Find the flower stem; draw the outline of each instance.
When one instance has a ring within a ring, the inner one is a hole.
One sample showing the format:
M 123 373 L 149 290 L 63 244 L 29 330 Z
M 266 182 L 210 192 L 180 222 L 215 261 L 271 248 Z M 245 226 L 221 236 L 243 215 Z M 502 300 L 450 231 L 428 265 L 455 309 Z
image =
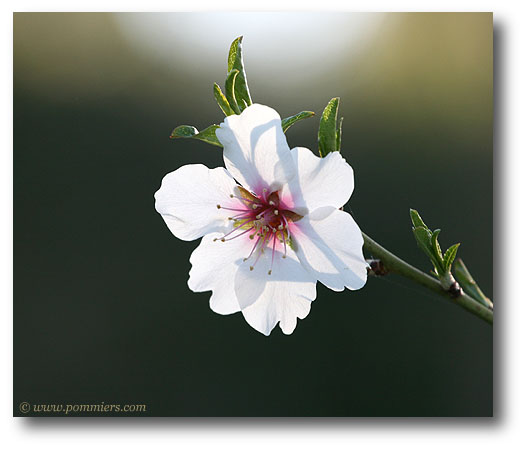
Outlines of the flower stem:
M 364 241 L 364 248 L 383 263 L 387 270 L 405 277 L 433 291 L 451 302 L 455 303 L 462 307 L 471 313 L 491 324 L 493 323 L 493 311 L 479 303 L 466 293 L 463 293 L 456 298 L 452 297 L 450 293 L 444 289 L 439 281 L 409 264 L 398 257 L 380 245 L 368 236 L 363 233 Z

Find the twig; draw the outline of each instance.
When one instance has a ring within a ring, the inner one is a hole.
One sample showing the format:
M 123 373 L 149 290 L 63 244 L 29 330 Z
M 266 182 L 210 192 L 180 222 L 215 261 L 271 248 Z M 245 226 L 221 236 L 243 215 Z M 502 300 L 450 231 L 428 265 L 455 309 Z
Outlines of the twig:
M 457 304 L 465 309 L 469 312 L 481 318 L 492 325 L 493 321 L 493 311 L 479 303 L 466 293 L 463 293 L 457 297 L 453 297 L 449 292 L 444 289 L 439 281 L 409 264 L 398 257 L 380 245 L 368 236 L 363 233 L 364 241 L 364 247 L 367 251 L 371 252 L 373 256 L 380 259 L 388 271 L 398 274 L 418 283 L 431 290 L 453 303 Z

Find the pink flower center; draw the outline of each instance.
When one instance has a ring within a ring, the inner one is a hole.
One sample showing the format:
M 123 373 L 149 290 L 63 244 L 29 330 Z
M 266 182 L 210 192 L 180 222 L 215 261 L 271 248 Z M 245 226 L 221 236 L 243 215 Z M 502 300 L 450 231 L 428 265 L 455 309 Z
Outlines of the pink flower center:
M 238 185 L 240 197 L 233 194 L 229 196 L 238 200 L 237 207 L 223 207 L 218 204 L 217 208 L 237 212 L 228 219 L 233 221 L 233 229 L 221 237 L 213 240 L 225 242 L 243 236 L 248 237 L 252 242 L 252 247 L 249 255 L 242 260 L 247 261 L 256 253 L 256 258 L 250 267 L 251 272 L 267 247 L 272 253 L 271 267 L 267 274 L 271 275 L 275 254 L 278 248 L 283 247 L 283 259 L 287 254 L 287 246 L 293 246 L 290 233 L 292 223 L 300 220 L 302 216 L 284 207 L 280 200 L 278 191 L 269 192 L 265 188 L 259 196 L 250 192 Z

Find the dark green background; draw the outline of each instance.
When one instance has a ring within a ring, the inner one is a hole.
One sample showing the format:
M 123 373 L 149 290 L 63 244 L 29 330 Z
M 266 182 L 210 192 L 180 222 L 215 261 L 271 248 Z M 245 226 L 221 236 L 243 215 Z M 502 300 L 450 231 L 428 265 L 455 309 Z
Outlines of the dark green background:
M 165 174 L 187 163 L 203 163 L 211 167 L 222 165 L 220 149 L 196 141 L 168 141 L 172 127 L 185 123 L 203 127 L 223 119 L 211 96 L 212 81 L 224 81 L 226 53 L 236 31 L 222 39 L 222 65 L 206 64 L 204 54 L 195 54 L 202 68 L 193 76 L 184 72 L 183 40 L 172 40 L 168 66 L 143 56 L 121 35 L 111 14 L 14 14 L 14 414 L 20 416 L 19 402 L 64 404 L 105 403 L 147 404 L 151 416 L 492 416 L 492 327 L 457 307 L 400 278 L 370 279 L 362 291 L 335 294 L 321 285 L 309 316 L 287 337 L 277 327 L 268 339 L 248 326 L 240 314 L 222 317 L 208 308 L 209 293 L 193 294 L 187 287 L 190 254 L 199 242 L 182 242 L 172 236 L 155 210 L 153 196 Z M 415 206 L 432 228 L 442 228 L 441 246 L 462 242 L 460 253 L 487 295 L 492 295 L 492 16 L 488 14 L 395 14 L 386 16 L 367 45 L 349 59 L 338 53 L 336 66 L 324 67 L 321 77 L 285 76 L 275 70 L 269 79 L 249 70 L 249 46 L 262 51 L 263 41 L 245 37 L 245 58 L 254 101 L 272 106 L 285 117 L 306 108 L 320 112 L 330 97 L 341 96 L 341 113 L 344 117 L 343 153 L 355 169 L 356 189 L 349 204 L 360 227 L 383 245 L 426 271 L 430 267 L 411 236 L 408 209 Z M 316 149 L 317 117 L 297 124 L 287 134 L 290 145 Z M 311 52 L 309 64 L 320 64 L 320 54 Z M 212 40 L 212 28 L 205 30 L 205 38 Z

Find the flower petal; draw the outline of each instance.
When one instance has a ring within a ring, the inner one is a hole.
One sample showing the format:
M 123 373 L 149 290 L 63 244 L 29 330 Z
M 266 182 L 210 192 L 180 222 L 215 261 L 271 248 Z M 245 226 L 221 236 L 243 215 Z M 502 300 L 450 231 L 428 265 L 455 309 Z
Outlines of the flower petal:
M 245 242 L 240 238 L 224 242 L 213 240 L 223 235 L 219 233 L 214 233 L 204 236 L 199 246 L 193 252 L 190 258 L 192 267 L 189 273 L 188 287 L 195 292 L 212 291 L 210 302 L 210 308 L 215 312 L 224 315 L 231 314 L 240 311 L 239 304 L 234 293 L 233 285 L 236 273 L 248 247 L 245 247 Z
M 354 178 L 352 169 L 339 152 L 332 152 L 323 158 L 316 156 L 307 148 L 298 147 L 292 149 L 291 153 L 297 169 L 296 175 L 283 190 L 283 198 L 288 193 L 295 208 L 305 208 L 312 211 L 320 207 L 329 206 L 340 208 L 349 200 L 354 188 Z
M 305 298 L 294 295 L 279 295 L 279 298 L 274 298 L 267 294 L 263 294 L 263 296 L 254 304 L 243 311 L 243 315 L 250 326 L 264 335 L 268 337 L 278 321 L 281 329 L 284 334 L 288 335 L 292 334 L 297 325 L 297 318 L 303 319 L 309 314 L 311 307 L 311 301 Z
M 274 253 L 274 261 L 272 266 L 272 252 L 265 248 L 265 251 L 257 261 L 253 270 L 248 269 L 252 262 L 246 261 L 240 265 L 235 278 L 235 293 L 246 320 L 254 329 L 268 336 L 278 322 L 284 334 L 291 334 L 297 325 L 297 318 L 305 318 L 310 310 L 310 305 L 316 296 L 316 281 L 301 265 L 293 252 L 289 250 L 285 259 L 279 250 Z M 272 274 L 267 274 L 271 268 Z
M 215 232 L 223 229 L 227 224 L 227 219 L 231 212 L 217 208 L 217 204 L 228 205 L 232 202 L 229 195 L 234 193 L 234 189 L 237 184 L 227 171 L 223 168 L 210 169 L 200 164 L 185 165 L 163 177 L 161 188 L 155 193 L 156 209 L 162 216 L 172 233 L 177 237 L 183 240 L 194 240 L 210 232 Z
M 362 234 L 358 226 L 350 215 L 333 207 L 323 207 L 316 210 L 295 224 L 295 229 L 292 236 L 297 246 L 296 253 L 303 266 L 318 280 L 326 286 L 335 291 L 341 291 L 346 287 L 351 290 L 361 289 L 365 284 L 367 277 L 367 264 L 362 253 L 363 239 Z
M 224 160 L 227 168 L 235 179 L 244 187 L 260 195 L 263 188 L 274 190 L 279 188 L 290 180 L 295 174 L 295 166 L 281 124 L 281 119 L 278 113 L 271 108 L 258 104 L 253 104 L 245 109 L 241 114 L 228 116 L 216 131 L 216 136 L 224 147 Z

